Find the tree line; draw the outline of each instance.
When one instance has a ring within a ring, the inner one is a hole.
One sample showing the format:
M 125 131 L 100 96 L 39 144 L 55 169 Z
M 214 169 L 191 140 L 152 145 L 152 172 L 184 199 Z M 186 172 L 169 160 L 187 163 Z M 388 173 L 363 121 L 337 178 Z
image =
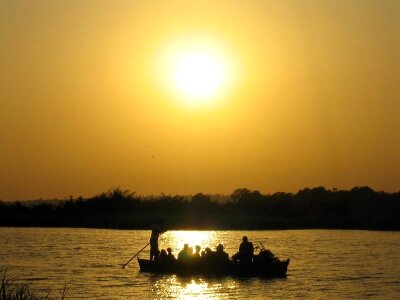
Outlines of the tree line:
M 265 195 L 256 190 L 241 188 L 237 189 L 230 195 L 218 197 L 201 193 L 190 196 L 172 195 L 140 196 L 133 192 L 116 188 L 85 199 L 81 197 L 49 202 L 44 201 L 30 202 L 0 202 L 0 226 L 78 227 L 128 229 L 149 229 L 154 222 L 162 223 L 167 229 L 303 229 L 314 228 L 349 229 L 400 230 L 400 192 L 394 193 L 378 192 L 368 187 L 355 187 L 350 190 L 327 189 L 323 187 L 301 189 L 296 193 L 279 192 Z

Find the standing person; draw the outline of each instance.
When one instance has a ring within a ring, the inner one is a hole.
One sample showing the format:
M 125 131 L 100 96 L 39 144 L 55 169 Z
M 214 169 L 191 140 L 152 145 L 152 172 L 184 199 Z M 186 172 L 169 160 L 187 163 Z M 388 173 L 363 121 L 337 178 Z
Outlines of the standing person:
M 153 224 L 152 227 L 152 229 L 150 241 L 150 260 L 153 260 L 158 257 L 160 253 L 158 245 L 158 239 L 160 234 L 164 232 L 158 224 Z

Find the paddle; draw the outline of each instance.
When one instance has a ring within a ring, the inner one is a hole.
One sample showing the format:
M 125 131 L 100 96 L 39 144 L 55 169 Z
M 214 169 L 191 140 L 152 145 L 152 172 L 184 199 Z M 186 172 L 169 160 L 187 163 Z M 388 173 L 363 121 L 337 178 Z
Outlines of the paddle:
M 132 257 L 123 265 L 122 269 L 125 269 L 126 266 L 139 254 L 151 243 L 149 242 L 141 249 Z M 166 233 L 166 230 L 162 232 L 158 235 L 161 236 L 165 231 Z
M 122 269 L 126 269 L 125 268 L 135 257 L 147 247 L 150 243 L 149 241 L 145 246 L 141 249 L 132 257 L 123 265 Z

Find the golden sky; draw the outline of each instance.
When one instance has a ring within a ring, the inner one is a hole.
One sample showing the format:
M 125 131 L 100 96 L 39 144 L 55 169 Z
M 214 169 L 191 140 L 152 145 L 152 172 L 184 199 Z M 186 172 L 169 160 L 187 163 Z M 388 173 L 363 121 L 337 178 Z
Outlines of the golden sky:
M 357 185 L 368 185 L 378 190 L 399 191 L 400 185 L 400 2 L 396 0 L 240 1 L 154 1 L 2 0 L 0 4 L 0 199 L 6 200 L 90 196 L 116 186 L 146 194 L 231 193 L 235 188 L 246 187 L 268 193 L 280 191 L 294 192 L 305 187 L 350 188 Z M 202 80 L 212 80 L 216 76 L 215 89 L 199 100 L 181 91 Z M 184 65 L 202 76 L 189 83 L 192 77 L 179 69 L 179 63 L 193 59 L 197 62 Z

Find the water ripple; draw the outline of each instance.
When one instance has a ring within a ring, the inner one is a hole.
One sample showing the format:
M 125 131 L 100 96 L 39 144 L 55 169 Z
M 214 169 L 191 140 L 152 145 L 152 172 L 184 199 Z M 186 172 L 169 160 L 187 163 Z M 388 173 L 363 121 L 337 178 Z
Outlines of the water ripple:
M 23 228 L 0 228 L 0 267 L 8 266 L 10 275 L 31 283 L 45 295 L 50 287 L 57 292 L 67 284 L 69 298 L 78 299 L 247 299 L 296 299 L 300 298 L 315 299 L 400 299 L 400 233 L 391 232 L 322 230 L 262 231 L 211 231 L 193 232 L 181 231 L 167 232 L 160 241 L 161 247 L 171 246 L 176 254 L 185 242 L 213 247 L 221 241 L 230 255 L 236 252 L 242 236 L 246 235 L 257 245 L 262 244 L 282 258 L 291 257 L 291 262 L 287 278 L 279 279 L 219 277 L 208 276 L 184 277 L 172 275 L 159 275 L 140 273 L 135 259 L 125 271 L 120 267 L 149 240 L 149 231 L 109 230 L 89 229 Z M 148 257 L 150 249 L 146 249 L 139 256 Z

